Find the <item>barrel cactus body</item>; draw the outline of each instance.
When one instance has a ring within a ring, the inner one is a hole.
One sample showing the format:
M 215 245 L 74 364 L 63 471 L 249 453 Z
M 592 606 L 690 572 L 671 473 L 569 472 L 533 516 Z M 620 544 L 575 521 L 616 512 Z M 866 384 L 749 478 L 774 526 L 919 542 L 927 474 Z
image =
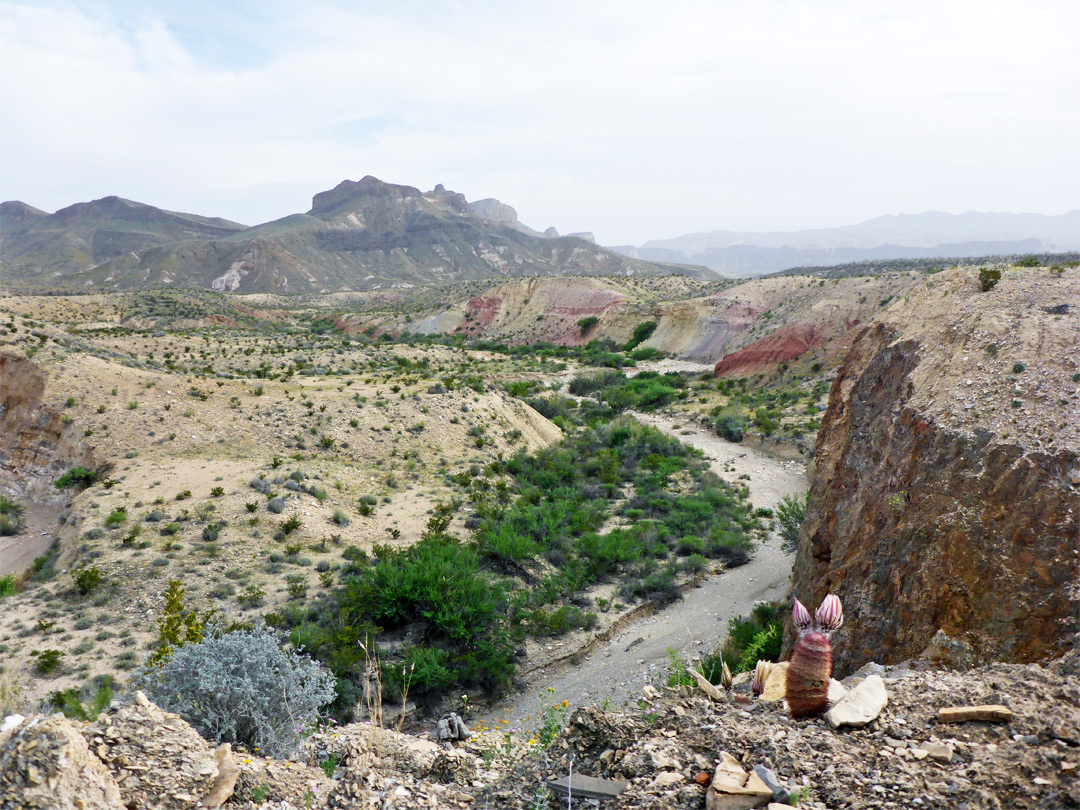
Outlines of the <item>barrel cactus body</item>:
M 795 718 L 815 716 L 825 711 L 828 704 L 828 689 L 832 668 L 832 650 L 830 640 L 822 633 L 810 630 L 801 636 L 792 654 L 786 676 L 786 696 L 791 716 Z
M 805 607 L 796 599 L 793 608 L 793 618 L 799 637 L 792 654 L 786 676 L 786 697 L 791 717 L 798 718 L 816 716 L 828 709 L 828 692 L 832 669 L 832 651 L 830 635 L 843 625 L 843 611 L 838 597 L 830 594 L 823 601 L 813 618 Z

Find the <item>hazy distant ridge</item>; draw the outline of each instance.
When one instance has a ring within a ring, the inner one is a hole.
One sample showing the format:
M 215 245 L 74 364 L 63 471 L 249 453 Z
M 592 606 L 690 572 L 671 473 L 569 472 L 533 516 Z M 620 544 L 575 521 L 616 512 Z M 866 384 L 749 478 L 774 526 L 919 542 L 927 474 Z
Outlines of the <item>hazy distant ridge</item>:
M 720 231 L 688 234 L 670 239 L 651 240 L 638 247 L 622 246 L 613 248 L 622 254 L 652 261 L 681 262 L 704 265 L 722 273 L 753 275 L 799 266 L 820 266 L 877 259 L 950 257 L 968 255 L 1007 255 L 1029 252 L 1073 251 L 1080 249 L 1080 209 L 1058 215 L 966 212 L 962 214 L 935 212 L 883 216 L 861 223 L 842 227 L 793 231 L 755 232 Z

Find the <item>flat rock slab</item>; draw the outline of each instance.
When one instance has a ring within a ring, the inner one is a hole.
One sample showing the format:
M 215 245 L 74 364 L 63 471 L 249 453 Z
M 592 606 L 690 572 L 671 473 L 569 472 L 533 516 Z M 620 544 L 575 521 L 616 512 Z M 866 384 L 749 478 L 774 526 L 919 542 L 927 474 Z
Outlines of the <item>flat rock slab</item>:
M 550 789 L 563 795 L 571 795 L 578 798 L 607 799 L 618 797 L 627 787 L 630 782 L 610 780 L 583 775 L 573 774 L 573 775 L 549 781 L 548 785 Z
M 756 773 L 748 773 L 734 757 L 726 752 L 721 752 L 721 761 L 716 769 L 714 777 L 706 796 L 706 810 L 747 810 L 766 806 L 773 798 L 773 792 Z
M 1013 712 L 1004 705 L 995 704 L 973 706 L 942 708 L 938 710 L 938 722 L 945 723 L 957 723 L 971 721 L 1002 722 L 1011 722 L 1014 716 Z
M 764 702 L 774 702 L 785 699 L 786 695 L 786 675 L 789 664 L 788 662 L 782 662 L 773 666 L 769 676 L 764 685 L 764 689 L 760 698 Z
M 864 726 L 876 719 L 887 704 L 888 697 L 883 680 L 877 674 L 867 677 L 845 695 L 826 713 L 825 718 L 832 728 L 836 729 L 845 726 L 859 727 Z

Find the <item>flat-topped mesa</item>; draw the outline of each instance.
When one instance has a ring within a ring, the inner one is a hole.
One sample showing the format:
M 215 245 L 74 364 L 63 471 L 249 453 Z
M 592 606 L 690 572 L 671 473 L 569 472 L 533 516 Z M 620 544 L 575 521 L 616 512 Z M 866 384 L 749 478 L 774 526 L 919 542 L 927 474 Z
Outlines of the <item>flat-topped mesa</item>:
M 428 199 L 419 189 L 410 186 L 387 183 L 368 174 L 359 181 L 344 180 L 332 189 L 314 195 L 309 215 L 324 218 L 329 218 L 379 208 L 383 209 L 394 208 L 409 211 L 421 209 L 425 204 L 446 205 L 467 214 L 467 206 L 462 195 L 446 191 L 440 184 Z

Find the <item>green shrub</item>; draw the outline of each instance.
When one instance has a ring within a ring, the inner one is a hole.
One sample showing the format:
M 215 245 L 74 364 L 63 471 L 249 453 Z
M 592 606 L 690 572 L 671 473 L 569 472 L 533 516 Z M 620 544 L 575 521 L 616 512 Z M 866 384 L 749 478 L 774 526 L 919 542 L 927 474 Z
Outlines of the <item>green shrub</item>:
M 21 504 L 0 494 L 0 536 L 12 536 L 18 534 L 24 528 L 24 510 Z
M 13 595 L 16 591 L 15 584 L 15 578 L 13 574 L 7 574 L 9 575 L 0 576 L 0 599 Z
M 735 413 L 722 413 L 716 419 L 715 424 L 715 428 L 718 434 L 726 440 L 733 443 L 737 443 L 741 442 L 744 436 L 747 425 L 745 417 L 741 414 Z
M 1000 281 L 1001 275 L 1001 269 L 990 267 L 984 267 L 979 270 L 978 278 L 979 278 L 980 289 L 984 292 L 991 290 Z
M 99 476 L 99 472 L 78 466 L 70 469 L 63 474 L 55 481 L 54 485 L 57 489 L 61 489 L 71 487 L 83 487 L 90 486 L 98 480 Z
M 675 688 L 682 687 L 695 687 L 697 683 L 695 678 L 691 675 L 682 657 L 676 649 L 672 648 L 668 648 L 667 652 L 668 660 L 668 671 L 667 686 Z
M 599 321 L 598 316 L 588 316 L 576 322 L 582 336 L 586 335 Z
M 631 338 L 624 347 L 624 351 L 629 352 L 635 349 L 641 343 L 649 339 L 657 327 L 657 323 L 653 321 L 646 321 L 637 325 L 634 329 Z
M 808 491 L 798 495 L 789 495 L 784 497 L 778 505 L 776 511 L 777 523 L 781 540 L 781 547 L 787 553 L 792 553 L 796 551 L 799 534 L 804 521 L 808 502 Z
M 83 721 L 91 721 L 108 708 L 113 698 L 112 681 L 111 676 L 105 675 L 96 680 L 97 684 L 85 686 L 81 691 L 71 688 L 54 693 L 50 700 L 53 706 L 60 710 L 66 717 Z M 84 706 L 84 701 L 89 701 L 89 708 Z
M 81 568 L 73 573 L 76 588 L 81 595 L 87 595 L 94 591 L 100 584 L 102 580 L 102 576 L 100 571 L 97 567 Z
M 728 636 L 723 645 L 721 654 L 733 673 L 752 670 L 757 660 L 778 661 L 780 656 L 783 630 L 780 606 L 774 602 L 757 604 L 749 616 L 732 617 L 728 625 Z
M 37 653 L 35 657 L 35 668 L 37 672 L 44 675 L 53 673 L 60 667 L 61 659 L 65 654 L 63 651 L 55 649 L 47 649 Z

